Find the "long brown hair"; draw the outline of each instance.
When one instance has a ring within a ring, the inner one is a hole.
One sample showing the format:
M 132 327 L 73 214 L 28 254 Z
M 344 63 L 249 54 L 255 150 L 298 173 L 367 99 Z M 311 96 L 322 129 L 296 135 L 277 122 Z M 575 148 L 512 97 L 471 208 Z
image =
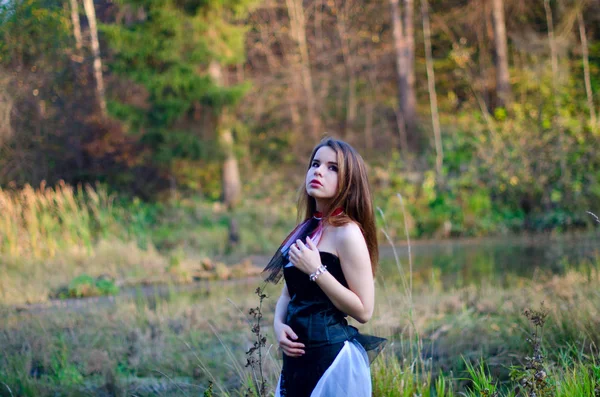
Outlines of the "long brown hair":
M 325 221 L 335 227 L 345 225 L 352 220 L 358 224 L 365 239 L 371 260 L 372 270 L 374 275 L 378 264 L 378 246 L 372 197 L 366 167 L 363 159 L 352 146 L 343 141 L 331 138 L 324 138 L 313 150 L 308 164 L 309 169 L 317 152 L 321 147 L 327 146 L 334 150 L 336 154 L 338 167 L 338 190 L 329 207 L 330 212 L 339 207 L 344 208 L 344 214 L 330 218 L 328 214 L 323 214 Z M 305 181 L 299 191 L 298 206 L 298 217 L 304 212 L 304 220 L 311 218 L 316 210 L 316 200 L 307 193 Z

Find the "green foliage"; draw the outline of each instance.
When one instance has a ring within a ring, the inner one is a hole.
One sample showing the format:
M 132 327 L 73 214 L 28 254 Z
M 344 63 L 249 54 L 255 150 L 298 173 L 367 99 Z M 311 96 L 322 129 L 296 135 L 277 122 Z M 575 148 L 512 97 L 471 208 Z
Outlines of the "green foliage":
M 410 397 L 416 395 L 427 397 L 432 397 L 431 393 L 433 384 L 431 380 L 431 372 L 419 373 L 419 363 L 415 362 L 410 362 L 406 359 L 402 359 L 382 353 L 380 358 L 373 364 L 372 371 L 373 395 L 377 396 L 394 397 Z M 447 394 L 449 397 L 453 394 Z
M 211 72 L 225 75 L 229 65 L 238 65 L 245 60 L 245 36 L 247 28 L 240 21 L 255 2 L 246 0 L 208 1 L 189 0 L 163 1 L 124 0 L 119 2 L 119 8 L 131 14 L 133 19 L 129 24 L 116 23 L 101 24 L 100 28 L 107 41 L 109 49 L 108 64 L 112 73 L 121 77 L 126 84 L 135 84 L 139 89 L 138 98 L 122 96 L 117 100 L 110 101 L 108 108 L 112 115 L 126 122 L 131 132 L 152 154 L 152 162 L 175 179 L 183 189 L 201 190 L 211 199 L 218 199 L 221 190 L 219 174 L 212 171 L 222 159 L 218 130 L 235 122 L 224 116 L 228 109 L 233 109 L 250 88 L 246 82 L 228 86 Z M 190 171 L 190 166 L 198 166 L 202 170 L 211 170 L 212 175 L 207 182 Z
M 58 297 L 61 298 L 78 298 L 98 296 L 114 295 L 118 294 L 119 289 L 113 281 L 107 278 L 103 277 L 94 278 L 86 274 L 83 274 L 73 279 L 66 288 L 66 290 L 59 292 Z
M 132 128 L 148 128 L 142 140 L 156 152 L 156 159 L 163 164 L 168 164 L 173 158 L 186 158 L 193 159 L 206 158 L 205 142 L 214 132 L 216 125 L 208 123 L 208 132 L 198 128 L 197 121 L 189 120 L 191 112 L 196 112 L 199 105 L 212 110 L 204 115 L 217 120 L 222 109 L 235 105 L 248 89 L 247 83 L 226 87 L 210 78 L 208 70 L 212 62 L 217 62 L 224 66 L 242 62 L 244 58 L 243 44 L 245 27 L 234 24 L 233 18 L 240 13 L 247 2 L 149 1 L 122 1 L 122 7 L 136 6 L 144 15 L 131 25 L 112 24 L 100 26 L 109 43 L 112 54 L 110 64 L 112 72 L 127 77 L 147 89 L 149 106 L 145 111 L 127 104 L 113 105 L 109 108 L 115 116 L 128 121 Z M 175 122 L 184 127 L 172 131 Z
M 61 55 L 61 48 L 68 40 L 70 32 L 69 27 L 69 22 L 64 12 L 60 1 L 46 0 L 15 0 L 0 2 L 0 65 L 8 66 L 14 64 L 30 66 L 36 62 L 40 57 L 55 58 Z
M 524 366 L 511 366 L 511 379 L 517 382 L 526 395 L 535 395 L 541 397 L 549 397 L 554 395 L 549 378 L 548 373 L 547 365 L 545 361 L 545 355 L 542 348 L 542 334 L 548 313 L 542 302 L 541 308 L 537 310 L 526 309 L 524 314 L 529 320 L 535 329 L 527 339 L 532 348 L 532 354 L 526 356 Z
M 203 394 L 203 397 L 213 397 L 213 383 L 211 382 L 209 382 L 209 386 L 206 389 Z
M 472 389 L 468 391 L 467 396 L 470 397 L 498 397 L 498 389 L 496 384 L 486 370 L 483 359 L 478 366 L 474 366 L 472 363 L 465 360 L 466 368 L 469 375 L 469 379 L 472 383 Z
M 97 179 L 150 199 L 174 180 L 183 191 L 201 192 L 208 200 L 219 200 L 221 188 L 219 128 L 235 128 L 236 154 L 247 162 L 249 175 L 283 163 L 290 167 L 280 179 L 287 180 L 302 153 L 297 149 L 304 136 L 290 120 L 285 97 L 291 93 L 286 64 L 296 46 L 284 39 L 289 17 L 285 12 L 272 13 L 255 0 L 118 0 L 108 13 L 98 13 L 110 115 L 120 120 L 103 129 L 89 123 L 96 117 L 88 49 L 75 51 L 68 4 L 57 0 L 14 0 L 0 4 L 0 64 L 8 70 L 17 65 L 18 74 L 6 74 L 10 96 L 16 103 L 12 114 L 24 117 L 13 125 L 21 140 L 0 146 L 0 169 L 7 171 L 2 183 L 14 180 L 20 185 L 37 178 L 52 182 L 62 178 L 73 183 Z M 405 197 L 412 221 L 411 232 L 414 236 L 474 236 L 522 230 L 569 229 L 590 226 L 583 209 L 596 211 L 600 198 L 599 160 L 600 140 L 589 120 L 580 55 L 575 53 L 560 58 L 561 79 L 553 79 L 546 53 L 528 51 L 516 26 L 544 26 L 543 9 L 538 3 L 526 12 L 512 12 L 506 27 L 514 34 L 515 56 L 510 71 L 514 101 L 505 107 L 495 107 L 489 70 L 476 70 L 489 62 L 484 34 L 457 14 L 471 15 L 464 5 L 433 1 L 430 7 L 438 20 L 456 19 L 455 33 L 433 28 L 434 56 L 445 162 L 441 175 L 434 175 L 434 150 L 412 153 L 420 180 L 407 176 L 407 162 L 382 134 L 368 160 L 388 174 L 387 183 L 377 192 L 379 204 L 393 220 L 403 220 L 392 204 L 398 191 Z M 357 72 L 354 90 L 336 75 L 341 64 L 323 64 L 319 57 L 311 57 L 315 86 L 323 87 L 320 114 L 333 135 L 345 136 L 342 128 L 349 113 L 341 98 L 354 91 L 358 106 L 351 142 L 361 149 L 363 142 L 359 126 L 368 126 L 363 104 L 373 104 L 371 115 L 380 120 L 371 127 L 381 132 L 396 128 L 384 115 L 397 103 L 395 80 L 388 77 L 380 79 L 381 89 L 374 93 L 363 70 Z M 387 29 L 378 3 L 349 8 L 348 38 L 350 47 L 365 49 L 353 52 L 354 61 L 368 66 L 379 75 L 391 77 L 362 53 L 386 54 L 392 46 L 384 45 Z M 596 97 L 600 84 L 600 44 L 592 32 L 589 44 L 592 94 Z M 339 43 L 325 25 L 318 38 L 321 46 L 338 50 Z M 27 170 L 32 159 L 45 157 L 46 173 Z M 218 63 L 225 81 L 237 81 L 232 85 L 211 79 L 210 68 Z M 335 6 L 317 10 L 319 18 L 336 18 Z M 418 93 L 422 121 L 426 121 L 425 90 Z M 423 55 L 417 51 L 417 77 L 424 77 Z M 251 91 L 245 75 L 248 70 L 260 85 Z M 282 31 L 273 33 L 264 21 L 267 14 Z M 263 58 L 269 53 L 275 61 L 266 69 Z M 246 47 L 251 45 L 250 62 L 245 65 Z M 314 43 L 313 30 L 307 30 L 307 43 Z M 302 112 L 302 98 L 290 98 Z M 557 10 L 557 22 L 566 16 Z M 546 39 L 543 30 L 538 32 L 541 41 Z
M 445 377 L 442 372 L 435 381 L 435 397 L 453 397 L 454 395 L 452 388 L 452 384 L 450 380 Z
M 70 349 L 63 337 L 59 337 L 55 345 L 49 360 L 48 371 L 49 380 L 57 386 L 64 387 L 71 387 L 83 384 L 84 378 L 79 369 L 71 360 Z
M 562 381 L 558 382 L 557 381 L 555 397 L 588 396 L 596 396 L 600 395 L 600 377 L 598 373 L 598 367 L 594 365 L 586 365 L 582 363 L 576 363 L 566 371 Z

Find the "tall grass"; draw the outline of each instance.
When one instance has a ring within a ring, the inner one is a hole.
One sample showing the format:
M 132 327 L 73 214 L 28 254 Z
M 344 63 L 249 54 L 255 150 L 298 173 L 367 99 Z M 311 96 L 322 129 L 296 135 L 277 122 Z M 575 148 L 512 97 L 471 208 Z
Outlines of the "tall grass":
M 406 358 L 400 360 L 398 357 L 394 356 L 394 352 L 384 352 L 374 363 L 372 367 L 372 379 L 373 393 L 375 396 L 396 397 L 431 396 L 432 386 L 431 372 L 420 371 L 416 370 L 420 363 L 416 361 L 410 361 Z
M 117 199 L 101 186 L 81 185 L 74 187 L 61 182 L 54 187 L 47 187 L 44 183 L 35 189 L 28 185 L 20 189 L 0 189 L 0 295 L 0 304 L 14 304 L 43 302 L 56 295 L 58 289 L 68 286 L 77 276 L 110 277 L 119 284 L 187 282 L 199 277 L 213 277 L 202 269 L 207 256 L 225 254 L 229 216 L 215 203 L 185 200 L 167 205 L 156 203 L 144 203 L 137 199 Z M 251 229 L 255 231 L 260 218 L 267 218 L 267 214 L 251 208 L 243 208 L 235 216 L 239 221 L 244 243 L 236 249 L 240 252 L 265 252 L 265 234 L 253 232 L 252 238 L 245 238 Z M 238 277 L 245 274 L 243 269 L 229 269 L 222 263 L 213 264 L 215 278 Z M 277 217 L 271 217 L 267 223 L 280 226 Z M 270 232 L 274 228 L 263 228 Z
M 61 182 L 52 189 L 42 183 L 39 188 L 35 189 L 28 185 L 19 190 L 10 190 L 0 189 L 0 212 L 2 216 L 0 224 L 0 254 L 9 255 L 13 257 L 32 257 L 38 259 L 53 257 L 61 250 L 76 246 L 92 249 L 95 237 L 107 234 L 112 228 L 115 233 L 116 223 L 112 211 L 113 197 L 102 187 L 93 188 L 89 185 L 73 187 Z
M 600 387 L 596 386 L 594 376 L 600 376 L 600 371 L 594 360 L 584 359 L 581 354 L 575 356 L 571 366 L 564 363 L 556 367 L 554 388 L 549 388 L 541 342 L 541 335 L 548 311 L 543 307 L 538 311 L 528 309 L 536 300 L 520 300 L 521 308 L 534 326 L 532 334 L 525 333 L 520 340 L 513 337 L 516 347 L 523 355 L 518 364 L 512 366 L 512 372 L 527 376 L 517 377 L 512 385 L 508 382 L 501 390 L 497 382 L 486 368 L 486 359 L 480 359 L 476 366 L 470 359 L 464 359 L 463 377 L 449 378 L 433 368 L 424 351 L 425 338 L 432 333 L 421 329 L 415 320 L 418 310 L 413 299 L 413 275 L 410 238 L 408 232 L 407 217 L 402 196 L 397 194 L 404 222 L 409 270 L 405 271 L 392 239 L 386 229 L 387 225 L 383 211 L 378 208 L 384 224 L 382 232 L 392 247 L 397 268 L 400 275 L 399 302 L 394 303 L 388 298 L 391 310 L 400 303 L 404 306 L 407 325 L 404 329 L 409 331 L 409 351 L 405 349 L 401 339 L 396 345 L 401 349 L 392 349 L 373 366 L 373 376 L 374 396 L 454 396 L 453 389 L 458 385 L 463 384 L 461 395 L 469 397 L 514 397 L 519 389 L 527 396 L 543 396 L 547 395 L 568 396 L 600 396 Z M 582 294 L 580 290 L 566 287 L 576 285 L 599 285 L 598 265 L 587 268 L 587 276 L 573 270 L 563 277 L 554 276 L 545 285 L 546 289 L 541 300 L 550 299 L 554 304 L 551 310 L 557 320 L 550 326 L 554 339 L 548 355 L 556 360 L 570 350 L 565 341 L 580 340 L 583 334 L 582 351 L 596 352 L 599 340 L 598 336 L 592 334 L 592 323 L 598 324 L 593 313 L 598 311 L 590 308 L 595 304 L 589 295 Z M 497 322 L 507 327 L 516 325 L 525 328 L 520 318 L 512 324 L 510 318 L 498 318 Z M 544 290 L 544 286 L 531 282 L 529 287 L 537 291 L 533 295 L 540 299 L 540 290 Z M 489 333 L 479 335 L 481 346 L 488 344 Z M 522 380 L 532 381 L 541 388 L 520 385 Z M 471 299 L 475 305 L 485 308 L 477 299 Z M 434 335 L 448 324 L 442 323 Z M 455 351 L 454 356 L 461 355 L 466 352 Z M 503 345 L 500 340 L 490 345 Z M 468 334 L 463 334 L 458 337 L 469 338 Z M 506 296 L 506 302 L 515 298 Z M 397 321 L 403 317 L 391 316 Z M 524 345 L 534 349 L 528 352 Z M 577 307 L 578 311 L 566 309 Z M 444 363 L 437 363 L 438 369 Z

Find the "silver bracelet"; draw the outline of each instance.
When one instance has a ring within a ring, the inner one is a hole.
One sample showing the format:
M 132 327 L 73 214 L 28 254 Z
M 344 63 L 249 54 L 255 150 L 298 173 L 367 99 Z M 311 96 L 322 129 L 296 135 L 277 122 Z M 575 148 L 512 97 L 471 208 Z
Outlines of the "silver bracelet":
M 325 265 L 321 265 L 314 273 L 310 274 L 309 278 L 310 278 L 311 281 L 316 282 L 316 281 L 319 276 L 327 271 L 327 267 Z

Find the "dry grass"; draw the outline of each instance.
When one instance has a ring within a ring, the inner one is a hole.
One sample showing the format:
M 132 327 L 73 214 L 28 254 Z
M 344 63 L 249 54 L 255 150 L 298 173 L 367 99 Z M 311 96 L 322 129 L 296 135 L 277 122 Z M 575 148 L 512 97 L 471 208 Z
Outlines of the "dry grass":
M 61 182 L 54 188 L 49 188 L 42 184 L 37 190 L 28 185 L 19 190 L 8 190 L 0 189 L 0 211 L 2 215 L 0 226 L 0 254 L 16 257 L 41 259 L 52 258 L 62 250 L 75 246 L 91 250 L 94 238 L 98 233 L 105 233 L 115 226 L 114 220 L 107 216 L 112 207 L 113 198 L 102 188 L 94 189 L 90 185 L 73 187 Z
M 76 370 L 86 382 L 103 386 L 106 373 L 114 373 L 123 393 L 140 384 L 169 384 L 163 373 L 174 379 L 189 392 L 215 382 L 215 391 L 234 392 L 246 385 L 248 373 L 243 368 L 245 353 L 253 343 L 245 310 L 256 305 L 255 284 L 202 290 L 192 294 L 176 294 L 162 298 L 119 299 L 116 305 L 106 308 L 90 308 L 75 312 L 50 312 L 32 315 L 27 312 L 0 311 L 0 343 L 5 354 L 0 359 L 0 379 L 15 390 L 18 378 L 36 390 L 52 390 L 61 375 Z M 524 339 L 529 327 L 521 311 L 543 300 L 550 313 L 544 336 L 550 362 L 561 368 L 559 359 L 568 343 L 577 346 L 577 351 L 587 354 L 594 353 L 600 338 L 596 331 L 600 325 L 597 309 L 600 305 L 600 280 L 596 272 L 589 278 L 573 271 L 563 275 L 527 282 L 514 288 L 496 288 L 492 285 L 434 292 L 426 285 L 416 285 L 413 295 L 414 325 L 420 329 L 421 357 L 415 357 L 411 344 L 416 341 L 406 332 L 412 326 L 406 301 L 395 286 L 379 281 L 376 314 L 368 325 L 359 327 L 364 331 L 388 337 L 390 341 L 385 354 L 387 372 L 396 367 L 404 382 L 434 382 L 439 373 L 454 374 L 446 379 L 458 390 L 465 390 L 466 382 L 458 380 L 465 369 L 465 362 L 477 363 L 483 356 L 494 379 L 507 380 L 507 368 L 526 354 L 529 348 Z M 263 329 L 268 338 L 265 374 L 274 388 L 279 368 L 275 349 L 269 347 L 273 342 L 270 327 Z M 266 302 L 264 324 L 270 324 L 278 289 L 271 286 L 267 292 L 271 297 Z M 32 376 L 32 368 L 42 369 L 48 378 Z M 380 367 L 375 367 L 374 376 L 384 377 Z M 67 386 L 74 390 L 81 388 L 81 384 L 75 382 Z M 397 379 L 392 377 L 386 381 L 392 386 Z M 420 367 L 416 379 L 413 372 L 416 365 Z
M 150 241 L 138 242 L 142 237 L 136 234 L 149 234 L 145 227 L 148 220 L 136 224 L 133 219 L 144 216 L 145 207 L 137 208 L 133 203 L 133 213 L 125 207 L 117 207 L 113 205 L 114 198 L 101 187 L 81 186 L 73 187 L 60 182 L 55 188 L 49 188 L 42 184 L 37 190 L 28 185 L 19 190 L 0 190 L 0 265 L 0 304 L 16 304 L 45 302 L 58 289 L 65 286 L 76 277 L 85 274 L 94 277 L 107 277 L 114 280 L 118 286 L 154 283 L 186 283 L 199 279 L 227 279 L 257 274 L 257 269 L 245 262 L 232 266 L 214 262 L 202 255 L 192 253 L 203 251 L 175 249 L 159 252 Z

